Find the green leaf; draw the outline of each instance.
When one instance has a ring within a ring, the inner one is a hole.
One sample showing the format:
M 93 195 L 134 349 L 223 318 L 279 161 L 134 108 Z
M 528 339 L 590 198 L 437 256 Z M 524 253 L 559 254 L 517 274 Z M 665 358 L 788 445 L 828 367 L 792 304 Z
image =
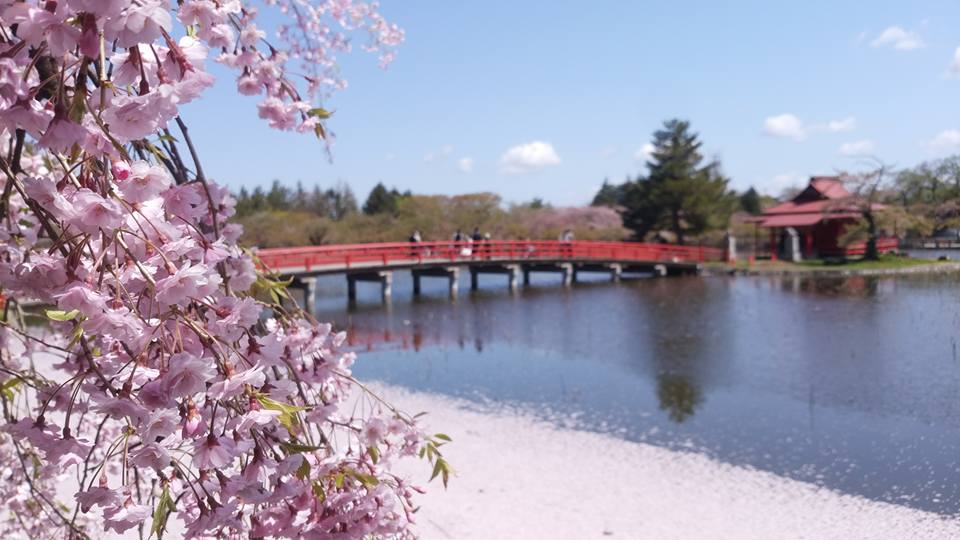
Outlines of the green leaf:
M 438 459 L 435 463 L 431 476 L 429 480 L 431 481 L 441 474 L 443 467 L 443 463 L 444 463 L 442 459 Z
M 71 341 L 66 349 L 70 349 L 79 342 L 83 335 L 84 331 L 81 325 L 76 325 L 72 333 Z
M 379 479 L 372 475 L 367 474 L 351 469 L 346 469 L 346 471 L 349 475 L 353 477 L 362 484 L 367 487 L 376 487 L 379 483 Z
M 452 442 L 452 439 L 447 435 L 442 433 L 438 433 L 434 435 L 434 438 L 442 440 L 448 442 Z
M 22 380 L 18 378 L 14 378 L 7 381 L 0 385 L 0 391 L 6 399 L 13 400 L 15 396 L 14 389 L 22 383 Z
M 322 503 L 326 501 L 326 495 L 322 485 L 319 481 L 312 481 L 312 488 L 313 492 L 319 501 Z
M 256 399 L 264 408 L 281 412 L 277 420 L 286 428 L 289 433 L 294 434 L 299 432 L 299 419 L 296 412 L 308 410 L 308 407 L 302 407 L 276 401 L 271 399 L 263 394 L 259 394 Z
M 318 107 L 319 108 L 314 108 L 307 111 L 308 116 L 316 117 L 323 120 L 328 119 L 332 116 L 332 113 L 322 108 Z
M 343 486 L 344 478 L 345 478 L 343 473 L 339 473 L 335 475 L 334 479 L 335 487 L 340 490 Z
M 164 485 L 163 490 L 158 500 L 153 516 L 151 531 L 150 535 L 156 534 L 158 538 L 162 538 L 162 535 L 165 530 L 169 515 L 177 510 L 174 502 L 170 495 L 168 486 Z
M 376 446 L 371 446 L 367 448 L 367 452 L 370 456 L 374 464 L 378 463 L 379 459 L 379 451 Z
M 60 310 L 46 310 L 45 314 L 49 319 L 57 321 L 64 322 L 72 320 L 80 313 L 78 309 L 75 309 L 68 312 Z
M 296 471 L 296 477 L 302 480 L 309 478 L 311 467 L 309 461 L 304 458 L 301 464 Z
M 280 442 L 281 447 L 287 455 L 291 455 L 299 453 L 311 452 L 316 451 L 320 449 L 320 447 L 316 446 L 302 444 L 289 442 Z

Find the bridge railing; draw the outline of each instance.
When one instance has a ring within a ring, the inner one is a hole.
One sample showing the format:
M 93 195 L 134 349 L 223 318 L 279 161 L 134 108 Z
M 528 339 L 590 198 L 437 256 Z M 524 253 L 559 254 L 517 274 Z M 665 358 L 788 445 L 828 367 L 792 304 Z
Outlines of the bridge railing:
M 264 266 L 273 270 L 300 269 L 307 272 L 361 267 L 433 264 L 445 262 L 458 263 L 488 260 L 511 261 L 538 260 L 670 262 L 697 263 L 722 260 L 722 250 L 708 247 L 625 242 L 514 240 L 492 240 L 477 242 L 403 242 L 260 249 L 257 253 Z

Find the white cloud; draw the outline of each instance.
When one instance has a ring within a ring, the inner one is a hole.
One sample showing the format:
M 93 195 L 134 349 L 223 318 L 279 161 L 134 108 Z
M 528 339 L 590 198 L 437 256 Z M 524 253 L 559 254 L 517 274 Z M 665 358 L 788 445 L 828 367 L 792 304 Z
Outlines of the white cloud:
M 453 150 L 454 149 L 452 145 L 444 145 L 441 149 L 441 153 L 446 156 L 452 154 Z
M 396 157 L 396 154 L 391 152 L 385 155 L 385 160 L 389 161 L 393 161 Z
M 960 76 L 960 46 L 955 50 L 953 58 L 948 70 L 948 76 L 955 77 Z
M 530 172 L 545 167 L 559 164 L 561 160 L 558 154 L 550 143 L 539 141 L 534 141 L 529 143 L 518 145 L 510 148 L 503 154 L 500 160 L 500 170 L 506 174 L 520 174 Z
M 949 129 L 943 131 L 927 143 L 929 150 L 938 154 L 943 154 L 956 152 L 960 151 L 960 130 L 954 129 Z
M 834 120 L 827 123 L 826 130 L 830 132 L 844 132 L 853 131 L 856 127 L 856 121 L 854 117 L 847 117 L 840 120 Z
M 924 47 L 925 45 L 920 36 L 915 32 L 905 30 L 898 26 L 890 26 L 883 31 L 878 37 L 871 42 L 871 46 L 876 47 L 882 47 L 889 46 L 897 50 L 914 50 Z
M 423 158 L 424 162 L 432 162 L 436 159 L 436 155 L 432 152 L 426 154 Z
M 875 145 L 873 141 L 869 140 L 862 140 L 858 141 L 850 142 L 841 145 L 839 151 L 839 155 L 850 157 L 862 157 L 871 155 L 875 149 Z
M 635 151 L 634 156 L 634 160 L 641 163 L 645 162 L 651 159 L 655 148 L 653 144 L 648 142 L 643 145 Z
M 768 117 L 764 120 L 764 131 L 768 134 L 774 136 L 792 138 L 798 141 L 803 140 L 806 136 L 806 131 L 802 121 L 794 115 L 789 113 L 785 113 L 779 115 Z
M 474 162 L 473 158 L 467 157 L 463 157 L 458 160 L 458 169 L 464 173 L 468 173 L 472 172 L 474 166 Z

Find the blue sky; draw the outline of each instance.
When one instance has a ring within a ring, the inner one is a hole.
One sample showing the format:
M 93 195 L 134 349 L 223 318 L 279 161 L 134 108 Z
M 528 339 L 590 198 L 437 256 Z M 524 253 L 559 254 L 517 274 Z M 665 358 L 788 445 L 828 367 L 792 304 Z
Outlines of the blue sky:
M 337 136 L 330 164 L 321 144 L 311 137 L 271 130 L 256 117 L 255 100 L 235 95 L 232 74 L 215 68 L 219 83 L 205 100 L 189 105 L 184 114 L 200 146 L 207 174 L 234 188 L 267 184 L 274 179 L 308 186 L 348 182 L 362 200 L 377 181 L 419 193 L 451 194 L 491 190 L 516 203 L 539 197 L 558 205 L 586 204 L 605 177 L 617 182 L 643 171 L 642 148 L 664 119 L 685 118 L 702 137 L 706 154 L 720 159 L 734 189 L 753 186 L 772 195 L 810 175 L 856 168 L 866 153 L 903 167 L 960 150 L 960 78 L 950 72 L 960 41 L 960 4 L 951 1 L 849 2 L 832 1 L 630 2 L 489 1 L 480 3 L 382 0 L 382 12 L 407 32 L 396 62 L 385 71 L 378 68 L 375 56 L 358 51 L 342 58 L 343 73 L 350 86 L 326 105 L 336 112 L 329 125 Z

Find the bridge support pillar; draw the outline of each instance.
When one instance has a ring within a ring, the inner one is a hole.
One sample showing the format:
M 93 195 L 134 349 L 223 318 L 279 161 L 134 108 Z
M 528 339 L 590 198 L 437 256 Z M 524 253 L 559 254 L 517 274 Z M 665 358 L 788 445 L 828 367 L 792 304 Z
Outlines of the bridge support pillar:
M 460 268 L 455 266 L 450 267 L 440 267 L 432 268 L 412 269 L 411 272 L 413 280 L 413 291 L 415 296 L 420 295 L 422 290 L 421 284 L 424 277 L 440 277 L 448 279 L 448 285 L 449 293 L 452 298 L 458 295 Z
M 519 281 L 521 272 L 519 265 L 510 265 L 507 267 L 508 273 L 508 286 L 511 292 L 515 292 L 518 288 Z
M 622 265 L 617 263 L 613 263 L 609 265 L 611 277 L 611 281 L 615 283 L 619 283 L 621 279 L 622 275 Z
M 558 265 L 561 271 L 562 278 L 562 282 L 565 287 L 570 287 L 576 279 L 576 271 L 571 263 L 565 263 Z
M 472 267 L 470 269 L 470 273 L 471 291 L 476 291 L 479 287 L 479 273 L 476 268 Z
M 307 277 L 297 277 L 291 285 L 291 288 L 302 290 L 304 300 L 303 309 L 309 313 L 314 314 L 316 310 L 316 277 L 309 276 Z
M 356 301 L 357 296 L 356 291 L 356 283 L 360 281 L 371 282 L 378 282 L 381 286 L 381 297 L 384 303 L 390 302 L 392 294 L 392 271 L 374 271 L 376 272 L 356 273 L 347 274 L 348 290 L 348 300 L 352 302 Z
M 469 269 L 471 277 L 471 290 L 477 290 L 479 286 L 479 274 L 483 273 L 498 274 L 506 274 L 508 278 L 508 286 L 512 292 L 517 289 L 520 281 L 522 272 L 521 265 L 517 264 L 485 264 L 483 265 L 471 266 Z
M 449 295 L 451 298 L 455 298 L 458 296 L 459 286 L 459 277 L 460 273 L 459 268 L 453 268 L 449 275 L 448 280 Z

